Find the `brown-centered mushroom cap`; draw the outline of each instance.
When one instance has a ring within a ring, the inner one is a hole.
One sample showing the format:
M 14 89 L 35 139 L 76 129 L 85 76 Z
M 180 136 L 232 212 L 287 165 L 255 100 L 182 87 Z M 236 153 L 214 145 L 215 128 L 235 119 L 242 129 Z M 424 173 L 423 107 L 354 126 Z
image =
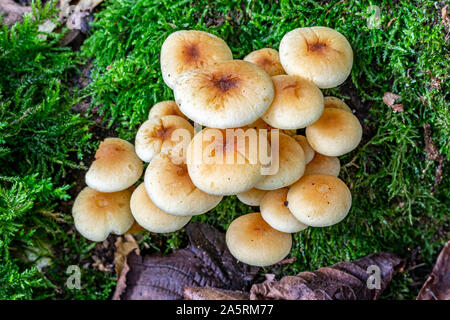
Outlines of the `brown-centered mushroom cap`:
M 344 219 L 347 215 L 350 209 L 352 201 L 352 197 L 350 191 L 343 181 L 332 175 L 314 174 L 304 176 L 290 188 L 287 195 L 288 207 L 294 216 L 301 222 L 307 225 L 315 227 L 324 227 L 333 225 Z
M 133 224 L 134 220 L 131 211 L 130 206 L 131 190 L 127 189 L 122 191 L 107 193 L 97 191 L 89 187 L 85 187 L 77 196 L 72 207 L 72 211 L 75 227 L 80 234 L 91 241 L 104 241 L 110 233 L 119 235 L 127 232 Z
M 217 195 L 233 195 L 248 191 L 255 186 L 262 177 L 262 165 L 259 156 L 261 144 L 265 144 L 267 151 L 270 152 L 270 146 L 267 139 L 261 143 L 256 129 L 232 129 L 222 130 L 206 128 L 195 135 L 187 150 L 188 168 L 189 174 L 195 186 L 207 193 Z M 251 135 L 256 134 L 257 140 L 244 138 L 245 143 L 239 144 L 237 139 L 227 138 L 226 131 L 234 133 L 238 136 L 242 137 L 246 134 Z
M 247 55 L 243 60 L 249 62 L 253 63 L 261 67 L 270 76 L 285 74 L 285 72 L 281 64 L 278 51 L 274 49 L 270 48 L 265 48 L 256 50 Z
M 167 233 L 177 231 L 186 225 L 190 220 L 192 216 L 177 216 L 168 214 L 157 207 L 155 205 L 150 199 L 145 189 L 144 183 L 141 183 L 132 194 L 130 205 L 133 216 L 140 225 L 149 231 L 157 233 Z
M 186 116 L 180 111 L 178 106 L 175 101 L 171 100 L 166 100 L 168 101 L 163 101 L 159 102 L 152 106 L 149 112 L 149 117 L 147 118 L 161 117 L 169 115 L 174 115 L 182 117 L 186 119 Z
M 169 35 L 162 45 L 160 57 L 162 75 L 165 83 L 172 89 L 175 87 L 175 83 L 182 73 L 191 70 L 204 67 L 208 65 L 223 61 L 231 60 L 233 59 L 231 50 L 222 39 L 212 34 L 206 32 L 194 30 L 180 30 Z
M 265 113 L 273 99 L 274 91 L 271 79 L 263 69 L 251 63 L 240 60 L 234 60 L 218 63 L 183 73 L 180 77 L 174 89 L 175 99 L 181 111 L 190 119 L 204 126 L 215 128 L 233 128 L 245 126 L 255 121 Z
M 355 149 L 361 141 L 362 135 L 362 128 L 358 119 L 351 113 L 341 109 L 331 108 L 326 108 L 319 120 L 306 128 L 306 136 L 309 143 L 313 149 L 317 152 L 327 156 L 341 156 Z
M 335 97 L 328 96 L 324 98 L 324 107 L 327 108 L 335 108 L 344 110 L 352 113 L 352 111 L 350 107 L 342 100 L 336 97 Z
M 353 62 L 353 51 L 348 41 L 342 34 L 335 30 L 325 27 L 297 28 L 285 34 L 280 43 L 279 51 L 281 63 L 287 74 L 297 75 L 313 81 L 320 88 L 330 88 L 335 87 L 343 83 L 350 74 Z
M 337 177 L 339 174 L 341 168 L 339 159 L 336 157 L 331 157 L 325 156 L 319 153 L 315 153 L 315 155 L 312 161 L 306 165 L 305 171 L 304 175 L 315 174 L 325 174 L 332 175 Z
M 106 138 L 100 145 L 95 155 L 95 159 L 87 172 L 85 177 L 87 185 L 93 189 L 103 192 L 114 192 L 127 189 L 131 186 L 141 177 L 143 170 L 143 163 L 136 154 L 134 146 L 130 143 L 122 139 L 116 138 Z
M 288 255 L 291 249 L 292 243 L 292 236 L 288 233 L 284 233 L 274 229 L 262 218 L 261 213 L 252 213 L 241 216 L 233 221 L 230 225 L 226 233 L 226 241 L 228 248 L 233 256 L 238 260 L 244 263 L 255 266 L 268 266 L 276 263 L 280 261 Z
M 187 145 L 194 134 L 194 128 L 187 120 L 181 117 L 173 115 L 166 115 L 168 116 L 150 118 L 143 123 L 137 132 L 135 140 L 136 152 L 140 159 L 149 163 L 154 156 L 161 152 L 170 152 L 175 148 L 179 147 L 179 143 L 185 143 Z
M 279 165 L 276 173 L 271 175 L 265 175 L 254 187 L 263 190 L 273 190 L 288 186 L 292 184 L 296 181 L 303 175 L 305 168 L 305 156 L 302 148 L 298 142 L 293 138 L 283 133 L 279 133 L 278 144 L 279 142 L 278 153 Z
M 188 173 L 187 165 L 184 163 L 177 163 L 167 154 L 160 153 L 152 159 L 146 170 L 144 181 L 147 192 L 150 198 L 155 205 L 166 213 L 179 216 L 189 216 L 202 214 L 214 208 L 221 201 L 222 197 L 205 193 L 194 185 Z
M 288 208 L 288 203 L 287 198 L 288 188 L 281 188 L 281 189 L 269 191 L 267 192 L 261 201 L 260 206 L 261 213 L 262 217 L 270 226 L 279 231 L 289 233 L 294 233 L 299 232 L 307 228 L 308 226 L 302 223 L 295 218 Z
M 274 99 L 266 112 L 262 117 L 263 120 L 273 127 L 281 129 L 298 129 L 303 128 L 315 122 L 320 116 L 324 110 L 323 96 L 319 88 L 311 82 L 303 78 L 293 75 L 280 75 L 272 77 L 274 85 L 275 91 Z
M 251 189 L 245 192 L 237 194 L 237 198 L 243 203 L 250 206 L 259 206 L 261 200 L 268 191 L 264 190 L 261 190 L 254 188 Z

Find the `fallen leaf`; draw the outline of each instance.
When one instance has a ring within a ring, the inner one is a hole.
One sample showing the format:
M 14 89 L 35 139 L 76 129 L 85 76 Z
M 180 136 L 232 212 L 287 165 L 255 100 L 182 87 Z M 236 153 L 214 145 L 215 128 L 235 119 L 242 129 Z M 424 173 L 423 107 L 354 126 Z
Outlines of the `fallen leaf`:
M 183 291 L 183 295 L 186 300 L 249 300 L 249 293 L 247 292 L 227 290 L 215 288 L 211 288 L 205 287 L 207 288 L 193 287 L 185 287 Z
M 450 300 L 450 241 L 448 241 L 440 253 L 437 260 L 432 272 L 425 282 L 418 295 L 417 300 Z
M 441 10 L 442 23 L 447 27 L 450 25 L 450 22 L 448 18 L 448 4 L 444 6 Z
M 245 290 L 254 278 L 258 269 L 238 262 L 231 254 L 227 248 L 224 235 L 209 225 L 194 222 L 187 225 L 186 230 L 190 243 L 186 248 L 177 250 L 171 254 L 163 256 L 159 255 L 152 255 L 142 256 L 133 251 L 129 255 L 120 275 L 113 299 L 117 300 L 152 299 L 183 299 L 183 290 L 186 286 L 193 287 L 211 287 L 232 290 Z
M 343 262 L 327 267 L 321 268 L 313 272 L 303 272 L 296 276 L 285 276 L 279 281 L 265 281 L 262 283 L 253 285 L 250 291 L 250 299 L 255 300 L 275 299 L 292 300 L 354 300 L 358 299 L 367 300 L 373 300 L 378 299 L 390 282 L 394 274 L 404 266 L 404 261 L 393 254 L 388 252 L 383 252 L 370 255 L 358 260 L 351 262 Z M 375 281 L 377 271 L 379 271 L 379 282 Z M 374 286 L 372 290 L 369 285 Z M 370 274 L 375 271 L 374 275 Z
M 432 138 L 431 126 L 429 123 L 425 123 L 424 126 L 425 151 L 427 155 L 427 158 L 434 161 L 438 161 L 438 164 L 435 170 L 435 174 L 433 190 L 441 183 L 443 179 L 443 175 L 444 157 L 439 151 L 434 142 Z
M 116 250 L 114 254 L 114 259 L 115 271 L 118 277 L 119 277 L 121 273 L 127 257 L 130 252 L 134 250 L 139 254 L 139 247 L 136 242 L 134 238 L 131 234 L 127 234 L 123 237 L 117 237 L 115 244 Z
M 383 97 L 383 102 L 390 108 L 395 111 L 400 112 L 404 112 L 404 109 L 402 104 L 398 104 L 394 103 L 399 99 L 402 97 L 401 96 L 397 94 L 390 92 L 386 92 Z

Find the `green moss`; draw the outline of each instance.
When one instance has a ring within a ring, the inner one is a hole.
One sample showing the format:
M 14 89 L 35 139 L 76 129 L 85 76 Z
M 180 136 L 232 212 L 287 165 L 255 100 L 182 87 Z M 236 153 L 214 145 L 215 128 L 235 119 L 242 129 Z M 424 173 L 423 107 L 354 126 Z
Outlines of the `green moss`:
M 448 238 L 449 183 L 447 179 L 432 193 L 436 163 L 427 159 L 424 149 L 423 123 L 431 123 L 433 138 L 442 154 L 448 159 L 449 155 L 448 65 L 447 53 L 450 45 L 445 40 L 444 26 L 440 22 L 440 12 L 433 1 L 418 1 L 398 6 L 389 1 L 379 1 L 380 23 L 378 28 L 368 28 L 367 21 L 374 11 L 369 9 L 370 3 L 363 1 L 332 1 L 328 4 L 314 1 L 252 1 L 216 2 L 144 1 L 111 0 L 96 17 L 94 32 L 84 45 L 83 54 L 94 59 L 95 70 L 90 88 L 94 103 L 110 124 L 116 124 L 119 135 L 131 140 L 140 124 L 146 119 L 149 108 L 158 101 L 173 98 L 173 94 L 162 81 L 159 62 L 160 45 L 171 32 L 181 29 L 204 29 L 225 39 L 231 48 L 235 58 L 241 58 L 253 50 L 265 47 L 277 48 L 282 37 L 286 32 L 298 27 L 324 25 L 337 29 L 348 38 L 354 50 L 355 58 L 351 79 L 342 87 L 324 91 L 356 103 L 357 115 L 363 117 L 366 127 L 364 141 L 359 149 L 341 158 L 343 166 L 341 176 L 351 188 L 353 196 L 353 207 L 346 221 L 329 228 L 311 228 L 295 236 L 295 244 L 291 254 L 298 259 L 295 263 L 284 267 L 284 271 L 291 274 L 304 270 L 313 269 L 343 260 L 357 259 L 367 254 L 383 250 L 391 250 L 404 257 L 408 257 L 412 249 L 419 248 L 426 265 L 430 267 L 444 241 Z M 255 210 L 240 204 L 235 197 L 226 197 L 218 207 L 207 214 L 196 218 L 224 229 L 236 216 Z M 407 272 L 392 284 L 398 292 L 389 292 L 389 298 L 412 298 L 418 293 L 409 290 L 411 280 Z M 405 113 L 391 111 L 381 100 L 386 90 L 400 94 Z M 441 80 L 441 88 L 431 88 L 432 77 Z

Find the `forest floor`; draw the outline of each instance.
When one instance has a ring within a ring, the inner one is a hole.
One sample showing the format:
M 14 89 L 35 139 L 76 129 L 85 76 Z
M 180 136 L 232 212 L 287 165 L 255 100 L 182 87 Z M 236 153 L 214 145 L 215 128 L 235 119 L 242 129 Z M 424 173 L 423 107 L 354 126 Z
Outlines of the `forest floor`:
M 341 178 L 348 184 L 353 196 L 353 205 L 348 217 L 340 224 L 327 228 L 310 228 L 296 235 L 290 257 L 295 258 L 292 263 L 262 270 L 281 276 L 359 258 L 374 252 L 391 251 L 408 261 L 405 271 L 397 275 L 383 296 L 386 300 L 415 298 L 442 247 L 449 238 L 449 180 L 447 176 L 450 145 L 448 90 L 450 23 L 444 2 L 416 1 L 405 3 L 382 1 L 375 7 L 364 1 L 217 1 L 198 1 L 108 0 L 99 5 L 89 26 L 66 46 L 60 47 L 62 34 L 48 35 L 46 39 L 37 38 L 39 24 L 55 12 L 47 7 L 39 9 L 40 18 L 0 30 L 0 65 L 5 66 L 0 72 L 0 242 L 0 298 L 110 299 L 116 283 L 113 263 L 116 235 L 97 245 L 76 234 L 70 214 L 74 197 L 84 186 L 84 175 L 93 157 L 93 152 L 104 137 L 117 136 L 133 142 L 138 127 L 147 118 L 150 107 L 160 101 L 173 99 L 173 93 L 162 81 L 159 59 L 161 44 L 170 33 L 180 29 L 194 29 L 207 31 L 224 38 L 237 60 L 254 50 L 269 47 L 277 49 L 283 35 L 294 28 L 318 25 L 334 28 L 346 36 L 354 50 L 354 64 L 351 76 L 344 84 L 336 88 L 324 90 L 324 94 L 340 97 L 350 106 L 363 125 L 363 140 L 358 149 L 341 158 Z M 232 220 L 242 214 L 258 210 L 244 205 L 233 196 L 224 198 L 217 208 L 192 220 L 206 222 L 224 231 Z M 137 239 L 142 251 L 166 253 L 186 245 L 186 232 L 180 231 L 169 235 L 141 234 Z M 82 267 L 82 290 L 71 290 L 66 287 L 66 269 L 70 264 Z M 51 262 L 40 271 L 19 254 L 25 248 L 34 248 Z M 388 92 L 398 95 L 394 106 L 382 100 Z

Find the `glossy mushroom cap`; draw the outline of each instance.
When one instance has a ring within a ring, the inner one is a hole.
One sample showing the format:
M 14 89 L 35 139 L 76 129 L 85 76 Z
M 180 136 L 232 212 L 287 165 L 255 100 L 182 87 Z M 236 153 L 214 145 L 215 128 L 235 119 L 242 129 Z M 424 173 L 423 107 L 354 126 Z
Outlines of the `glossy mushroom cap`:
M 146 170 L 144 181 L 147 193 L 154 204 L 159 208 L 168 214 L 180 216 L 190 216 L 202 214 L 214 208 L 221 201 L 222 197 L 205 193 L 194 185 L 188 173 L 187 167 L 185 163 L 177 163 L 167 154 L 160 153 L 151 161 Z
M 106 138 L 100 145 L 95 155 L 95 159 L 91 165 L 85 176 L 86 184 L 93 189 L 103 192 L 115 192 L 127 189 L 131 186 L 141 177 L 143 170 L 143 163 L 136 154 L 134 146 L 130 143 L 122 139 L 116 138 Z
M 250 206 L 259 206 L 261 200 L 268 191 L 256 189 L 257 188 L 253 188 L 245 192 L 237 194 L 237 198 L 243 203 Z
M 161 117 L 169 115 L 174 115 L 186 118 L 186 116 L 180 111 L 178 106 L 175 101 L 171 100 L 166 100 L 168 101 L 163 101 L 159 102 L 152 106 L 149 112 L 149 117 L 147 118 Z
M 161 152 L 169 152 L 178 147 L 180 143 L 185 143 L 187 147 L 194 134 L 194 128 L 187 120 L 181 117 L 173 115 L 166 115 L 168 116 L 150 118 L 142 124 L 137 133 L 135 140 L 136 152 L 140 159 L 146 162 L 150 162 L 152 158 Z
M 220 38 L 212 34 L 206 32 L 194 30 L 180 30 L 169 35 L 162 45 L 160 57 L 162 75 L 165 83 L 172 89 L 175 87 L 175 83 L 182 73 L 191 70 L 204 67 L 208 65 L 223 61 L 232 60 L 232 52 L 226 43 Z
M 309 28 L 297 28 L 285 34 L 280 43 L 279 51 L 281 63 L 287 74 L 297 75 L 310 80 L 316 84 L 319 88 L 330 88 L 335 87 L 343 83 L 350 74 L 353 62 L 353 51 L 348 41 L 342 34 L 335 30 L 325 27 L 311 27 Z
M 324 98 L 324 107 L 327 108 L 335 108 L 344 110 L 349 112 L 352 113 L 352 111 L 350 107 L 342 100 L 336 97 L 334 97 L 328 96 Z
M 133 216 L 140 225 L 149 231 L 157 233 L 167 233 L 177 231 L 186 225 L 190 220 L 192 216 L 176 216 L 168 214 L 157 207 L 154 204 L 150 199 L 145 189 L 144 182 L 137 187 L 131 197 L 130 205 Z
M 264 48 L 252 52 L 246 56 L 243 60 L 257 65 L 263 69 L 270 76 L 285 74 L 285 72 L 281 64 L 279 54 L 277 50 L 270 48 Z
M 305 171 L 304 175 L 317 174 L 325 174 L 334 176 L 338 176 L 341 168 L 339 159 L 336 157 L 331 157 L 325 156 L 319 153 L 315 153 L 315 155 L 312 161 L 306 165 Z
M 232 129 L 222 130 L 206 128 L 195 135 L 187 150 L 188 168 L 189 174 L 195 186 L 207 193 L 217 195 L 233 195 L 248 191 L 253 188 L 258 181 L 262 179 L 262 166 L 259 155 L 260 151 L 260 146 L 264 144 L 268 152 L 270 152 L 270 146 L 267 140 L 261 142 L 256 129 Z M 244 142 L 239 144 L 238 139 L 227 138 L 227 132 L 235 135 Z M 246 135 L 253 138 L 242 138 Z
M 270 226 L 279 231 L 289 233 L 294 233 L 299 232 L 307 228 L 308 226 L 302 223 L 295 218 L 288 208 L 288 203 L 287 198 L 288 188 L 281 188 L 281 189 L 269 191 L 267 192 L 261 201 L 260 206 L 261 213 L 262 217 Z
M 293 75 L 281 75 L 272 77 L 275 90 L 275 94 L 272 103 L 262 118 L 266 122 L 273 127 L 281 129 L 298 129 L 303 128 L 315 122 L 321 115 L 324 109 L 323 96 L 319 88 L 311 82 L 303 78 Z
M 343 181 L 336 177 L 329 175 L 318 174 L 308 175 L 303 177 L 290 188 L 287 195 L 288 207 L 294 216 L 301 222 L 307 225 L 315 227 L 324 227 L 333 225 L 343 220 L 347 215 L 350 209 L 352 201 L 352 197 L 350 191 Z
M 233 256 L 238 260 L 244 263 L 255 266 L 267 266 L 272 265 L 280 261 L 288 255 L 291 249 L 292 243 L 292 236 L 288 233 L 284 233 L 274 229 L 268 224 L 264 220 L 259 212 L 257 213 L 252 213 L 241 216 L 233 221 L 230 225 L 226 233 L 226 241 L 228 248 Z
M 265 175 L 254 187 L 263 190 L 273 190 L 288 186 L 292 184 L 299 179 L 303 175 L 305 168 L 305 156 L 302 148 L 298 142 L 293 138 L 283 133 L 279 133 L 279 142 L 278 155 L 279 163 L 278 170 L 275 174 L 269 175 Z
M 127 232 L 133 224 L 134 220 L 131 211 L 130 206 L 131 190 L 125 190 L 117 192 L 105 193 L 97 191 L 89 187 L 85 187 L 77 196 L 72 207 L 72 211 L 75 227 L 80 234 L 91 241 L 103 241 L 112 233 L 119 235 Z
M 307 164 L 311 162 L 314 157 L 315 153 L 314 149 L 310 146 L 305 136 L 301 135 L 294 135 L 293 138 L 299 143 L 303 150 L 305 155 L 305 163 Z
M 313 149 L 317 152 L 327 156 L 341 156 L 355 149 L 361 141 L 362 135 L 362 128 L 358 119 L 351 113 L 341 109 L 331 108 L 326 108 L 319 120 L 306 128 L 306 136 L 309 143 Z
M 175 99 L 181 111 L 192 120 L 204 126 L 215 128 L 232 128 L 245 126 L 255 121 L 264 114 L 272 101 L 274 92 L 272 81 L 265 71 L 259 67 L 251 63 L 240 60 L 234 60 L 219 63 L 187 72 L 181 75 L 174 89 Z

